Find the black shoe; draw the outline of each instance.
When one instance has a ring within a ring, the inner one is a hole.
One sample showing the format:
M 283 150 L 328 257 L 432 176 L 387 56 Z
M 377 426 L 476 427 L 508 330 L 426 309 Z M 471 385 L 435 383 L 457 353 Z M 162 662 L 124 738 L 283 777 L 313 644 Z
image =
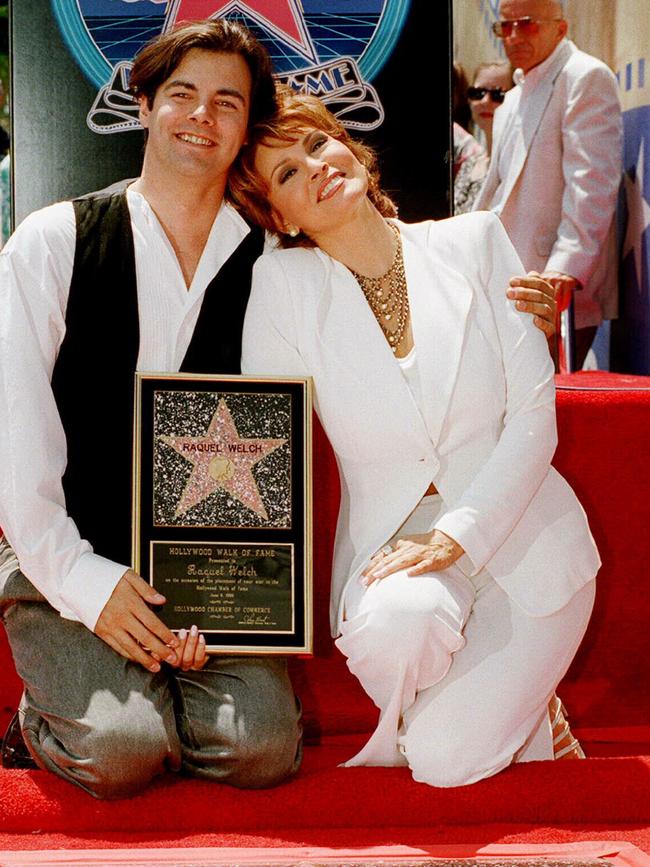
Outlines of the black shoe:
M 18 712 L 16 712 L 12 718 L 2 740 L 1 753 L 0 752 L 2 768 L 13 769 L 38 769 L 38 766 L 32 757 L 27 748 L 23 738 L 20 726 Z

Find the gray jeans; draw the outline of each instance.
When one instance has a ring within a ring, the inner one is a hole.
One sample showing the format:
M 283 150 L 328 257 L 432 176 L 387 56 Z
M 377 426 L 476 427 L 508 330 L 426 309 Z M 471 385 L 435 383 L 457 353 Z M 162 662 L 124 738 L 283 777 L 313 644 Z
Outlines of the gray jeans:
M 100 798 L 114 799 L 131 796 L 144 788 L 157 775 L 166 769 L 246 788 L 272 787 L 297 770 L 300 762 L 302 740 L 299 709 L 286 671 L 285 659 L 271 657 L 213 656 L 202 671 L 183 672 L 166 666 L 156 675 L 123 658 L 82 624 L 61 618 L 23 575 L 12 550 L 0 536 L 0 609 L 17 670 L 25 685 L 20 711 L 24 740 L 37 763 Z

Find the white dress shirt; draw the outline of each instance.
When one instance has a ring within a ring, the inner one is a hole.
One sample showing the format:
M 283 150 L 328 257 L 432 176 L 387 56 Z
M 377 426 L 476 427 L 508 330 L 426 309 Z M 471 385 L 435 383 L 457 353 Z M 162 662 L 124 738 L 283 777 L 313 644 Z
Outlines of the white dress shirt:
M 73 203 L 63 201 L 36 212 L 25 219 L 0 254 L 0 488 L 0 524 L 17 555 L 23 573 L 63 617 L 83 622 L 91 631 L 128 564 L 115 563 L 95 554 L 89 542 L 81 537 L 73 520 L 67 515 L 62 480 L 66 464 L 66 440 L 50 384 L 54 365 L 65 334 L 65 317 L 73 266 L 76 237 Z M 153 210 L 142 195 L 129 189 L 127 195 L 134 240 L 140 332 L 138 371 L 177 372 L 191 340 L 207 285 L 250 230 L 231 205 L 223 204 L 216 217 L 191 284 L 187 289 L 175 252 Z M 101 473 L 89 486 L 89 494 L 102 495 Z M 115 353 L 122 351 L 119 332 L 115 336 Z
M 396 356 L 396 360 L 417 406 L 421 413 L 424 411 L 424 397 L 422 393 L 422 388 L 417 357 L 416 348 L 414 345 L 406 356 L 400 357 Z

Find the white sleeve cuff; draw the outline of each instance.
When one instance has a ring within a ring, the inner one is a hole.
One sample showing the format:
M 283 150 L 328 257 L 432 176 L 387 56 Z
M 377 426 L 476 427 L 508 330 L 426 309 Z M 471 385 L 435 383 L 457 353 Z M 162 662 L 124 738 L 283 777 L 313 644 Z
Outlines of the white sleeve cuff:
M 81 555 L 64 580 L 60 593 L 62 617 L 80 621 L 92 632 L 100 615 L 120 579 L 130 567 L 116 563 L 92 552 L 87 552 Z
M 478 529 L 474 511 L 468 507 L 463 507 L 446 512 L 435 524 L 434 529 L 441 531 L 454 540 L 464 549 L 465 553 L 455 564 L 470 577 L 478 574 L 491 557 L 492 552 Z

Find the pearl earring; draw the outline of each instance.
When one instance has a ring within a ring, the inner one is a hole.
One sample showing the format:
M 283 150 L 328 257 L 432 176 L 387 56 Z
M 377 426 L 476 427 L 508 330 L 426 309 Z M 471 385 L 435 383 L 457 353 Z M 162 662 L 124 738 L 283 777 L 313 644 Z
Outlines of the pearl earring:
M 295 226 L 290 226 L 292 227 L 287 227 L 287 233 L 290 237 L 294 238 L 297 237 L 300 232 L 299 228 Z

